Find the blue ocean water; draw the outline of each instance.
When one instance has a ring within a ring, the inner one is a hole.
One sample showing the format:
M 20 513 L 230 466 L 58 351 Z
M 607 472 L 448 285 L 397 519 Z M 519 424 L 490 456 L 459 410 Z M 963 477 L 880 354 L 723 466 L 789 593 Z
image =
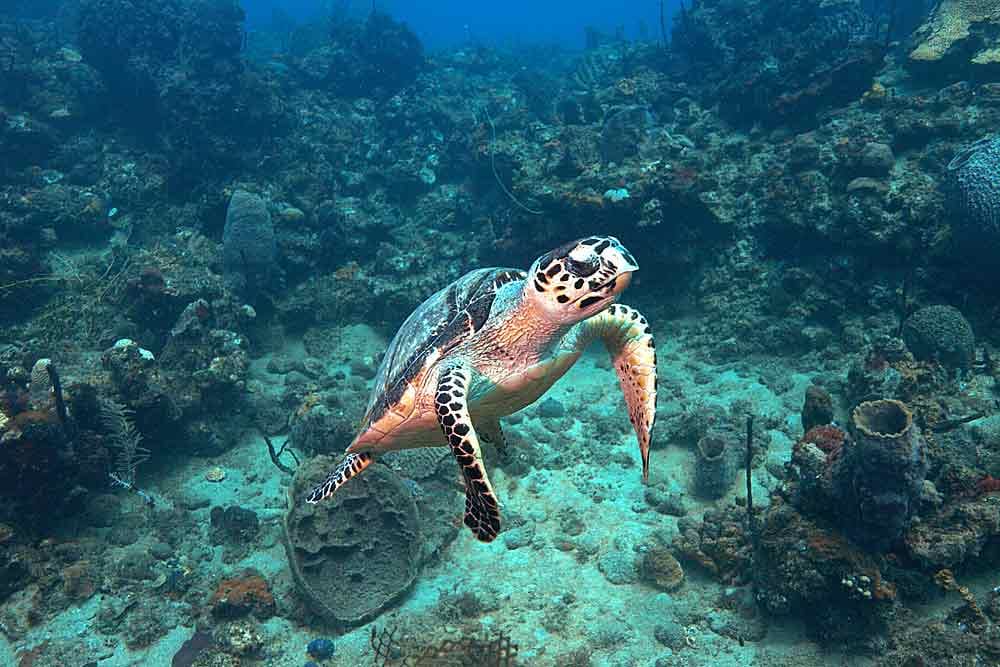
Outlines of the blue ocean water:
M 717 667 L 771 666 L 958 667 L 1000 665 L 1000 11 L 983 0 L 681 0 L 666 2 L 270 2 L 263 0 L 19 0 L 0 3 L 0 667 L 457 667 Z
M 541 3 L 522 0 L 504 3 L 479 3 L 445 0 L 437 2 L 375 2 L 373 8 L 390 14 L 410 26 L 429 49 L 433 49 L 479 42 L 492 45 L 526 45 L 540 43 L 559 45 L 568 48 L 583 48 L 585 28 L 592 27 L 609 34 L 620 31 L 630 39 L 660 39 L 660 3 L 653 0 L 630 2 L 595 1 L 573 2 L 562 0 Z M 300 22 L 330 10 L 330 6 L 315 0 L 278 1 L 273 0 L 253 0 L 245 3 L 249 26 L 267 26 L 276 8 Z M 365 16 L 373 7 L 372 2 L 349 2 L 334 6 L 356 16 Z M 668 31 L 671 18 L 680 5 L 679 0 L 668 0 L 664 5 Z

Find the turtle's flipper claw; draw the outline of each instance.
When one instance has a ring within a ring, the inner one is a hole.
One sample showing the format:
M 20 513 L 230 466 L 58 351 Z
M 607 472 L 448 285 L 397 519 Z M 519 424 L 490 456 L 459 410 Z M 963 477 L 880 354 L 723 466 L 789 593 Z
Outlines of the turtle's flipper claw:
M 347 454 L 337 467 L 330 473 L 324 481 L 313 489 L 307 497 L 307 502 L 315 504 L 331 496 L 349 480 L 359 474 L 374 462 L 374 457 L 368 452 Z
M 472 424 L 467 404 L 470 373 L 467 369 L 458 368 L 444 372 L 439 380 L 435 402 L 438 421 L 444 433 L 453 454 L 461 469 L 465 483 L 466 501 L 464 521 L 479 541 L 492 542 L 500 532 L 500 515 L 498 501 L 486 473 L 478 437 Z

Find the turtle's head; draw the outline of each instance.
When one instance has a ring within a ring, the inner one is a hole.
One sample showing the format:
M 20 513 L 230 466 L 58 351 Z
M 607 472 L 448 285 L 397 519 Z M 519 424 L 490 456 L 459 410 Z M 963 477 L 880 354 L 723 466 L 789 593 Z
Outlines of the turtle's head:
M 635 259 L 616 238 L 608 236 L 600 237 L 594 236 L 570 242 L 543 255 L 534 262 L 525 281 L 525 296 L 553 319 L 566 323 L 572 323 L 585 319 L 607 307 L 629 284 L 632 272 L 638 269 Z

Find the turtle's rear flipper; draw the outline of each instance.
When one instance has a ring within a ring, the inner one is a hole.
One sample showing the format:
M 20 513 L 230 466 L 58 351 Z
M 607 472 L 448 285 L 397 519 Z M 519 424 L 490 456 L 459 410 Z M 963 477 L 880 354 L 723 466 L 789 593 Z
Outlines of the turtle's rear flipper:
M 347 454 L 337 467 L 329 474 L 325 480 L 311 491 L 306 499 L 308 503 L 317 503 L 331 496 L 349 480 L 359 474 L 374 462 L 374 458 L 369 452 Z
M 498 501 L 486 473 L 478 437 L 472 424 L 467 405 L 470 374 L 467 369 L 453 369 L 443 373 L 438 383 L 435 401 L 437 418 L 454 456 L 462 471 L 466 492 L 466 504 L 464 522 L 481 542 L 490 542 L 495 539 L 500 530 L 500 517 Z
M 650 328 L 647 322 L 635 309 L 615 303 L 606 310 L 586 321 L 587 332 L 582 341 L 600 338 L 608 349 L 626 400 L 630 419 L 636 432 L 642 460 L 643 480 L 648 480 L 651 433 L 654 426 L 657 389 L 655 348 Z

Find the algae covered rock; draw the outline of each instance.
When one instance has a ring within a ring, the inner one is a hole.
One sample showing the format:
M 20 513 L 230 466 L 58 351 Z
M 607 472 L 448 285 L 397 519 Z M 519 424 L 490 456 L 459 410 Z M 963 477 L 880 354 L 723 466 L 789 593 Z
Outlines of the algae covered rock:
M 860 3 L 853 0 L 761 0 L 757 2 L 734 2 L 730 0 L 701 0 L 682 10 L 674 24 L 671 49 L 684 56 L 692 70 L 690 75 L 703 81 L 712 100 L 720 102 L 719 113 L 728 121 L 741 126 L 789 124 L 800 126 L 813 124 L 819 112 L 847 104 L 859 98 L 871 86 L 872 77 L 882 63 L 881 50 L 875 47 L 877 28 Z
M 354 413 L 339 406 L 337 401 L 330 400 L 324 395 L 321 401 L 306 400 L 292 415 L 290 421 L 290 441 L 295 448 L 309 453 L 324 454 L 340 452 L 349 444 L 354 435 L 358 417 Z
M 800 417 L 804 431 L 808 433 L 813 427 L 829 425 L 834 421 L 834 409 L 832 396 L 823 388 L 812 383 L 806 390 Z
M 793 614 L 802 620 L 813 637 L 827 641 L 852 641 L 870 635 L 883 625 L 885 616 L 890 613 L 896 594 L 895 584 L 883 577 L 883 562 L 835 530 L 807 518 L 789 505 L 776 505 L 767 510 L 759 527 L 760 545 L 754 559 L 756 598 L 771 614 Z
M 982 497 L 948 506 L 930 518 L 913 526 L 906 535 L 905 540 L 909 554 L 925 568 L 958 567 L 970 559 L 978 557 L 989 542 L 1000 535 L 1000 497 L 990 494 Z
M 410 588 L 419 570 L 422 541 L 417 508 L 411 494 L 397 474 L 385 465 L 375 465 L 345 486 L 330 501 L 309 505 L 304 500 L 310 489 L 321 481 L 336 462 L 332 458 L 320 456 L 300 467 L 289 490 L 289 507 L 284 520 L 284 539 L 287 557 L 297 588 L 313 610 L 327 621 L 336 624 L 353 624 L 372 619 Z

